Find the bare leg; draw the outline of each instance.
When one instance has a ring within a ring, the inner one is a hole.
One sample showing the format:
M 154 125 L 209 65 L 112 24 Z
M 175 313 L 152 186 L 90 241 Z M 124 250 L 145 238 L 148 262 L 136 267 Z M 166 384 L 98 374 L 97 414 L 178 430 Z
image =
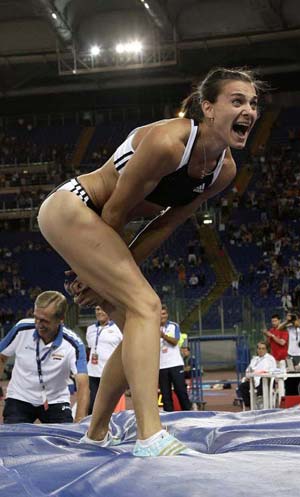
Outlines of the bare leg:
M 129 384 L 138 425 L 138 437 L 142 439 L 150 436 L 161 429 L 157 405 L 157 396 L 159 361 L 159 331 L 157 333 L 157 340 L 154 341 L 150 329 L 153 324 L 151 320 L 147 323 L 134 312 L 131 317 L 126 319 L 123 342 L 119 345 L 111 356 L 104 369 L 94 406 L 91 423 L 88 434 L 91 439 L 102 440 L 107 432 L 110 418 L 119 399 Z M 149 413 L 154 418 L 158 417 L 159 422 L 152 428 L 147 426 Z M 149 354 L 149 358 L 157 356 L 157 361 L 145 361 L 143 351 Z M 157 329 L 158 331 L 160 318 L 157 312 Z M 145 327 L 139 331 L 139 326 Z
M 107 363 L 102 374 L 101 381 L 95 401 L 91 423 L 88 434 L 89 437 L 96 440 L 102 440 L 107 432 L 111 415 L 119 399 L 129 384 L 131 385 L 132 398 L 134 406 L 139 403 L 135 399 L 144 394 L 143 390 L 150 388 L 155 394 L 155 399 L 151 398 L 148 406 L 148 410 L 157 405 L 158 365 L 153 365 L 154 370 L 149 372 L 149 377 L 146 384 L 141 384 L 138 380 L 135 388 L 135 368 L 141 369 L 145 366 L 141 354 L 135 355 L 135 348 L 132 343 L 137 342 L 137 338 L 140 338 L 139 350 L 146 348 L 147 351 L 151 345 L 151 340 L 146 341 L 150 334 L 138 332 L 129 325 L 131 320 L 127 318 L 124 333 L 124 338 L 123 343 L 119 344 Z M 124 316 L 121 312 L 115 312 L 112 316 L 121 327 L 124 321 Z M 136 316 L 134 314 L 131 319 L 133 319 L 136 327 L 138 327 Z M 126 379 L 124 371 L 132 377 L 132 381 Z M 139 416 L 143 419 L 143 413 L 145 410 L 143 407 Z M 146 433 L 144 438 L 151 436 Z M 151 379 L 153 383 L 153 388 L 151 388 Z M 157 343 L 159 349 L 159 337 Z M 138 437 L 143 438 L 140 433 Z M 131 337 L 131 329 L 133 330 Z M 129 349 L 127 353 L 126 347 Z M 145 420 L 142 424 L 144 426 Z
M 101 380 L 93 408 L 91 423 L 88 432 L 88 437 L 94 440 L 103 440 L 108 430 L 110 419 L 115 407 L 121 396 L 128 387 L 128 383 L 125 376 L 122 360 L 122 349 L 123 343 L 120 343 L 108 360 L 102 373 Z M 110 317 L 116 322 L 120 329 L 124 328 L 125 317 L 123 313 L 117 309 L 110 313 Z M 99 295 L 100 302 L 102 299 Z
M 111 356 L 106 364 L 101 377 L 101 380 L 94 405 L 91 422 L 88 432 L 89 438 L 96 440 L 103 440 L 108 430 L 109 422 L 115 407 L 121 396 L 124 392 L 128 385 L 124 373 L 122 361 L 122 343 L 120 343 Z
M 137 317 L 135 313 L 128 313 L 125 326 L 122 353 L 123 364 L 130 387 L 133 403 L 138 424 L 137 434 L 140 439 L 148 438 L 161 429 L 161 424 L 159 420 L 157 396 L 158 384 L 159 362 L 159 353 L 160 337 L 159 332 L 160 314 L 157 310 L 154 314 L 156 319 L 155 328 L 156 336 L 153 336 L 153 320 L 149 321 L 145 321 L 141 316 Z M 149 426 L 148 421 L 148 417 L 159 421 Z

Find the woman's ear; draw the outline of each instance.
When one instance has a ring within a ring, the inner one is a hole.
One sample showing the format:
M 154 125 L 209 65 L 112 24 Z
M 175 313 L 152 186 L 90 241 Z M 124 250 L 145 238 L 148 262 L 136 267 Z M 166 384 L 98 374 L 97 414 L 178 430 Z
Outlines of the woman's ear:
M 209 119 L 214 119 L 214 108 L 212 103 L 207 100 L 204 100 L 201 104 L 202 110 L 205 117 Z

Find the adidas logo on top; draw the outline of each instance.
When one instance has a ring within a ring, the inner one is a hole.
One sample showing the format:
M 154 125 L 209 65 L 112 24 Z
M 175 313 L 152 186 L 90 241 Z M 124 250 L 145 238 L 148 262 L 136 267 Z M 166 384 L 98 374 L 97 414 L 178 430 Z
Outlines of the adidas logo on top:
M 204 191 L 205 187 L 205 183 L 204 183 L 200 185 L 199 185 L 193 189 L 193 192 L 200 193 L 202 193 Z

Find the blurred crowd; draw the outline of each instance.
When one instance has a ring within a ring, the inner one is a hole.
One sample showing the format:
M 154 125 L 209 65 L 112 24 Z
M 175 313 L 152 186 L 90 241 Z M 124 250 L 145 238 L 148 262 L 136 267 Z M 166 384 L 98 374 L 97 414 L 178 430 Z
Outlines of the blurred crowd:
M 249 166 L 253 172 L 253 179 L 245 194 L 241 195 L 234 188 L 230 202 L 226 196 L 216 201 L 216 211 L 220 213 L 225 227 L 219 253 L 224 255 L 225 246 L 239 248 L 242 255 L 244 248 L 257 247 L 260 251 L 260 257 L 239 273 L 232 283 L 232 295 L 238 295 L 241 288 L 254 287 L 261 300 L 271 295 L 279 299 L 283 310 L 288 311 L 293 308 L 300 308 L 300 240 L 299 236 L 300 202 L 300 134 L 291 128 L 289 135 L 289 142 L 283 146 L 275 145 L 268 148 L 261 147 L 256 155 L 252 157 Z M 73 164 L 74 145 L 49 144 L 45 145 L 34 143 L 25 136 L 18 137 L 1 133 L 0 138 L 0 199 L 1 210 L 23 213 L 10 219 L 4 216 L 0 219 L 0 231 L 29 231 L 34 227 L 29 221 L 31 215 L 25 216 L 24 212 L 36 210 L 52 188 L 70 177 L 92 169 L 105 162 L 111 153 L 110 148 L 102 144 L 87 152 L 84 164 L 80 166 Z M 174 283 L 176 287 L 195 289 L 204 288 L 208 280 L 205 268 L 206 254 L 199 240 L 192 236 L 185 246 L 184 252 L 177 256 L 170 255 L 165 248 L 144 263 L 142 269 L 150 281 L 161 278 L 162 284 L 160 289 L 163 298 L 173 293 Z M 24 280 L 17 256 L 21 251 L 45 250 L 44 246 L 29 241 L 24 244 L 16 246 L 12 249 L 6 247 L 0 248 L 0 323 L 16 318 L 14 311 L 7 300 L 17 295 L 25 296 L 32 300 L 42 289 L 38 287 L 32 287 L 30 281 Z M 5 301 L 5 306 L 1 305 Z

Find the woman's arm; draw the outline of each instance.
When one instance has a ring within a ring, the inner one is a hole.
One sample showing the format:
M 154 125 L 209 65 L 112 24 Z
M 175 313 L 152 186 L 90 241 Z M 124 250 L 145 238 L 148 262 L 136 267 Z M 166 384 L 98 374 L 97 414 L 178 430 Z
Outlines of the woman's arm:
M 102 219 L 116 231 L 121 234 L 124 227 L 127 222 L 128 214 L 139 204 L 143 201 L 146 197 L 156 186 L 163 177 L 176 169 L 182 155 L 184 148 L 184 143 L 182 140 L 182 128 L 176 128 L 171 124 L 165 124 L 154 127 L 147 133 L 138 146 L 133 156 L 129 161 L 127 165 L 120 175 L 113 193 L 105 204 L 102 210 Z
M 230 156 L 224 163 L 220 174 L 214 184 L 190 203 L 184 206 L 166 209 L 162 214 L 150 222 L 136 237 L 131 243 L 129 247 L 136 262 L 140 264 L 166 240 L 168 239 L 178 226 L 182 224 L 198 209 L 201 204 L 225 189 L 232 181 L 236 174 L 236 167 L 233 160 Z
M 226 156 L 221 172 L 214 184 L 192 202 L 185 206 L 172 208 L 168 208 L 153 220 L 149 222 L 145 228 L 138 234 L 130 244 L 129 248 L 137 264 L 140 264 L 166 240 L 167 240 L 177 227 L 185 222 L 199 207 L 204 202 L 225 189 L 232 181 L 236 174 L 236 167 L 229 150 Z M 74 276 L 74 279 L 69 286 L 70 293 L 79 305 L 105 305 L 103 298 L 87 287 Z M 109 312 L 111 315 L 112 309 Z

